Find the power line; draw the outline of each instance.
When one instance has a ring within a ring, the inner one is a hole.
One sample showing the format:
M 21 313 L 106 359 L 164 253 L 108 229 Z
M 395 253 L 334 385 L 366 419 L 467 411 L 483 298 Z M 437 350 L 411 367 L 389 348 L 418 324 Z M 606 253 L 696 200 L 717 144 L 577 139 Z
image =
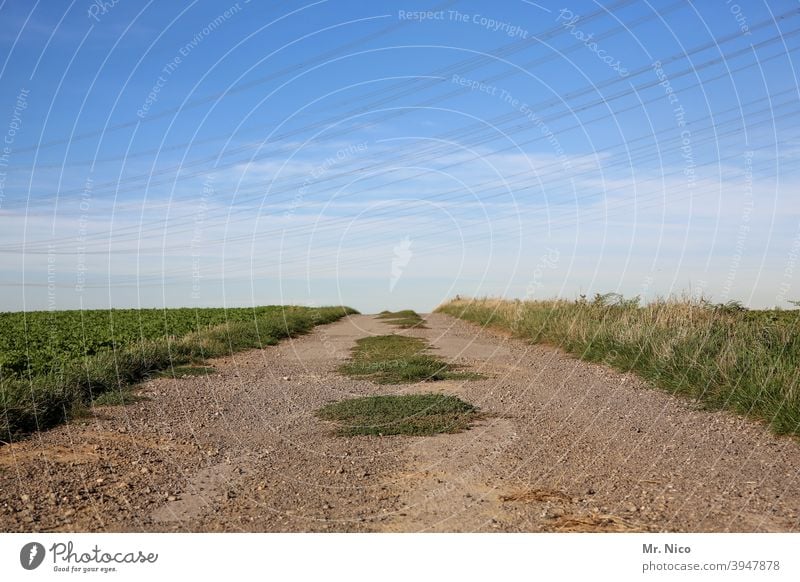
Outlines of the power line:
M 525 145 L 529 143 L 543 139 L 541 136 L 538 136 L 533 139 L 519 144 L 512 144 L 511 146 L 498 150 L 493 151 L 494 154 L 499 153 L 505 150 L 515 149 L 520 145 Z M 591 120 L 586 123 L 592 123 L 604 119 L 609 118 L 619 113 L 620 112 L 612 112 L 608 115 L 605 115 L 599 118 Z M 353 173 L 365 171 L 365 166 L 349 172 L 344 173 L 347 174 L 352 175 Z M 638 90 L 651 84 L 652 83 L 646 83 L 635 88 L 634 87 L 634 91 L 638 91 Z M 444 149 L 446 154 L 449 154 L 451 149 L 450 146 L 442 146 L 444 147 L 439 149 Z M 733 72 L 737 72 L 742 69 L 752 66 L 755 66 L 755 64 L 751 64 L 744 67 L 742 67 L 733 71 Z M 462 163 L 467 163 L 471 160 L 465 160 L 449 166 L 445 166 L 445 168 Z M 605 104 L 607 101 L 607 99 L 602 99 L 598 101 L 597 100 L 597 104 Z M 676 76 L 686 74 L 686 71 L 682 71 L 677 74 L 672 76 L 671 78 L 675 78 Z M 341 177 L 341 175 L 337 175 L 326 178 L 325 182 L 329 179 L 333 179 Z M 53 240 L 47 241 L 42 241 L 42 244 L 51 244 Z M 270 193 L 272 194 L 282 191 L 288 191 L 285 187 L 283 190 L 274 191 Z M 496 136 L 487 141 L 489 141 L 500 138 Z M 775 57 L 779 57 L 783 55 L 781 52 L 780 54 L 772 56 Z M 31 244 L 37 244 L 35 243 L 28 243 L 24 246 L 28 247 Z M 549 122 L 553 118 L 545 118 L 545 120 Z M 568 115 L 575 112 L 567 111 L 566 114 Z M 379 167 L 386 162 L 382 162 L 381 164 L 377 164 L 377 167 Z M 296 184 L 291 187 L 295 188 L 299 186 L 299 184 Z M 428 155 L 428 160 L 435 159 Z M 658 100 L 658 98 L 655 98 L 649 101 Z M 392 160 L 393 163 L 397 161 L 397 159 Z M 419 156 L 418 152 L 414 155 Z M 584 105 L 583 107 L 585 108 L 588 106 Z M 765 59 L 760 62 L 765 62 Z M 617 96 L 622 95 L 618 93 Z M 577 127 L 580 125 L 572 126 Z M 563 114 L 559 115 L 563 117 Z M 725 75 L 721 75 L 721 77 Z
M 116 194 L 134 191 L 140 187 L 134 182 L 147 181 L 149 187 L 189 179 L 207 174 L 207 169 L 159 181 L 153 181 L 153 177 L 181 171 L 185 169 L 218 159 L 218 154 L 183 164 L 140 175 L 94 185 L 92 193 L 94 197 L 107 189 Z M 752 48 L 746 47 L 724 57 L 714 58 L 670 75 L 671 80 L 683 77 L 730 59 L 749 54 Z M 578 109 L 568 110 L 557 116 L 550 116 L 542 119 L 548 122 L 567 116 L 590 107 L 602 105 L 630 94 L 630 90 L 626 89 L 609 97 L 602 97 L 592 102 L 580 105 Z M 607 87 L 617 83 L 625 82 L 627 78 L 622 78 L 617 75 L 601 83 L 567 95 L 563 99 L 573 99 L 592 91 L 594 87 Z M 663 60 L 664 64 L 707 50 L 711 44 L 705 43 L 693 49 L 679 53 Z M 800 29 L 796 29 L 779 36 L 771 37 L 753 46 L 753 48 L 761 48 L 777 42 L 784 38 L 790 38 L 800 33 Z M 247 163 L 280 154 L 288 154 L 296 149 L 291 147 L 272 151 L 252 157 Z M 519 118 L 519 112 L 513 111 L 493 119 L 490 123 L 497 125 Z M 546 109 L 562 102 L 561 98 L 555 98 L 531 106 L 532 110 Z M 222 164 L 214 165 L 214 171 L 242 164 L 242 159 Z M 636 87 L 637 91 L 656 86 L 660 82 L 656 79 Z M 651 70 L 651 66 L 645 66 L 632 73 L 628 78 L 640 75 Z M 59 196 L 82 193 L 84 189 L 73 189 L 60 192 Z M 353 128 L 349 128 L 326 138 L 329 139 L 353 132 Z M 486 123 L 476 123 L 471 126 L 473 132 L 486 127 Z M 721 44 L 737 37 L 729 35 L 719 40 Z M 447 133 L 470 131 L 470 127 L 452 131 Z M 130 184 L 127 190 L 119 188 L 120 184 Z M 15 206 L 6 204 L 7 209 Z M 790 11 L 789 14 L 794 14 L 798 11 Z

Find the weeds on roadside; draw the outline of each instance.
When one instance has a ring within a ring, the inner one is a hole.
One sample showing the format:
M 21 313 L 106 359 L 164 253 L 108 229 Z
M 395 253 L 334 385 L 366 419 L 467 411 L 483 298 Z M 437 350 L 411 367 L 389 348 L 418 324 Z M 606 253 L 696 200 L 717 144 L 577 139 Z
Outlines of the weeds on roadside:
M 401 328 L 426 328 L 423 318 L 413 310 L 402 310 L 396 312 L 384 311 L 378 314 L 377 318 L 387 320 L 388 324 L 396 325 Z
M 506 301 L 489 299 L 455 300 L 440 306 L 437 311 L 480 324 L 500 327 L 532 341 L 555 345 L 585 360 L 607 364 L 623 371 L 631 371 L 671 392 L 685 394 L 709 408 L 729 410 L 766 421 L 776 433 L 800 434 L 800 310 L 748 310 L 736 302 L 714 305 L 702 300 L 661 300 L 639 307 L 639 298 L 625 299 L 616 294 L 597 295 L 593 300 Z
M 478 418 L 479 414 L 474 406 L 465 402 L 454 396 L 438 394 L 420 394 L 418 395 L 384 396 L 375 396 L 345 400 L 325 406 L 316 413 L 321 419 L 338 422 L 337 434 L 341 436 L 372 435 L 414 435 L 418 436 L 460 432 L 467 429 Z
M 341 373 L 354 377 L 366 378 L 381 384 L 393 384 L 452 379 L 472 379 L 480 377 L 472 373 L 457 371 L 457 366 L 446 362 L 426 352 L 429 348 L 428 342 L 422 339 L 398 335 L 385 335 L 364 338 L 357 340 L 351 360 L 339 368 Z
M 191 363 L 201 362 L 208 358 L 224 356 L 246 349 L 257 348 L 276 344 L 279 340 L 308 332 L 316 325 L 330 323 L 357 311 L 344 307 L 285 307 L 267 312 L 249 321 L 234 321 L 187 334 L 179 339 L 170 337 L 146 340 L 99 352 L 88 357 L 65 361 L 62 366 L 48 373 L 28 376 L 0 376 L 0 440 L 9 441 L 25 434 L 49 428 L 66 420 L 90 403 L 126 401 L 125 388 L 160 371 Z

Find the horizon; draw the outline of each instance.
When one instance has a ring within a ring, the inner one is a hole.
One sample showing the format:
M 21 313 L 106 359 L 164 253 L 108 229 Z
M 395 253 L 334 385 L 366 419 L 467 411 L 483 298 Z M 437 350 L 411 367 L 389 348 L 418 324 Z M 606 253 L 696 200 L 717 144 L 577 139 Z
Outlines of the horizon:
M 22 311 L 0 310 L 0 314 L 81 311 L 100 310 L 104 311 L 125 310 L 215 309 L 254 309 L 260 307 L 313 307 L 317 308 L 338 307 L 353 308 L 361 315 L 374 315 L 394 310 L 388 308 L 372 311 L 364 311 L 349 303 L 336 304 L 266 303 L 259 303 L 251 305 L 208 305 L 126 306 L 122 305 L 103 308 L 84 309 L 64 308 Z M 687 303 L 711 308 L 725 306 L 739 306 L 749 311 L 800 311 L 800 300 L 787 300 L 789 307 L 778 306 L 755 308 L 748 307 L 735 297 L 725 302 L 716 303 L 709 297 L 699 296 L 691 297 L 682 292 L 667 296 L 658 296 L 645 300 L 639 296 L 639 308 L 661 303 Z M 562 302 L 575 303 L 583 301 L 591 303 L 597 296 L 616 295 L 625 300 L 637 299 L 637 296 L 630 297 L 612 292 L 603 294 L 598 292 L 592 297 L 581 295 L 573 297 L 546 297 L 534 299 L 526 299 L 511 297 L 479 296 L 471 297 L 455 295 L 429 309 L 421 311 L 413 309 L 422 315 L 430 315 L 443 305 L 456 301 L 480 302 L 485 301 L 518 301 L 523 303 L 530 302 Z
M 789 308 L 800 295 L 794 278 L 800 251 L 800 206 L 796 202 L 800 140 L 800 88 L 795 67 L 800 21 L 796 1 L 694 6 L 665 0 L 647 4 L 618 0 L 602 6 L 588 0 L 562 5 L 521 1 L 489 6 L 473 0 L 359 4 L 329 1 L 273 7 L 242 0 L 229 3 L 52 5 L 1 4 L 0 45 L 7 56 L 0 67 L 0 238 L 2 311 L 276 305 L 349 305 L 365 313 L 410 308 L 424 313 L 456 295 L 530 300 L 614 292 L 647 300 L 679 294 L 759 308 Z

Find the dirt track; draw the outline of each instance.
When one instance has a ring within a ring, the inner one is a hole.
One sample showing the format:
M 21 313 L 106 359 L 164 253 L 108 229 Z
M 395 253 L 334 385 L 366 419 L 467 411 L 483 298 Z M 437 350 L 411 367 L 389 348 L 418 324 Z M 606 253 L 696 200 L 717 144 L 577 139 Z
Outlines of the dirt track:
M 207 377 L 152 380 L 141 387 L 148 400 L 123 407 L 96 408 L 93 417 L 78 420 L 23 442 L 0 447 L 0 531 L 800 531 L 800 446 L 795 439 L 772 436 L 761 425 L 724 413 L 695 410 L 689 402 L 647 387 L 634 377 L 575 360 L 554 349 L 510 339 L 436 313 L 427 317 L 429 329 L 398 332 L 427 338 L 441 355 L 487 376 L 485 380 L 400 386 L 379 386 L 341 376 L 335 371 L 358 337 L 399 331 L 369 316 L 354 316 L 277 346 L 213 362 L 217 372 Z M 429 391 L 455 393 L 486 411 L 487 418 L 465 433 L 432 437 L 338 437 L 312 413 L 323 404 L 350 396 Z

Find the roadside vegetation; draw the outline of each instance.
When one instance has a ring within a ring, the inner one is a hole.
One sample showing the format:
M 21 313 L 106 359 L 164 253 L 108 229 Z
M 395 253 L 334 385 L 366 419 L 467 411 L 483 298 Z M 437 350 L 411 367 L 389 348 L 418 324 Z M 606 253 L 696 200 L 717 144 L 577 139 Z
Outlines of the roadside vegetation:
M 22 435 L 51 427 L 81 412 L 84 407 L 94 402 L 106 404 L 129 401 L 133 397 L 124 389 L 161 371 L 173 377 L 203 372 L 179 368 L 187 364 L 202 364 L 206 358 L 225 356 L 241 350 L 273 345 L 281 339 L 305 333 L 317 325 L 329 323 L 357 311 L 346 307 L 325 307 L 317 308 L 271 306 L 245 309 L 190 309 L 83 311 L 0 313 L 3 334 L 0 338 L 0 441 L 10 441 Z
M 392 384 L 409 383 L 450 379 L 471 379 L 479 377 L 475 374 L 459 371 L 456 365 L 450 364 L 427 352 L 429 348 L 428 342 L 423 339 L 397 335 L 385 335 L 358 339 L 349 362 L 340 367 L 340 372 L 351 377 L 364 378 L 380 384 Z
M 766 421 L 776 433 L 800 435 L 800 311 L 748 310 L 735 302 L 714 305 L 702 300 L 661 300 L 640 307 L 638 298 L 626 299 L 616 294 L 597 295 L 593 300 L 508 301 L 488 299 L 456 299 L 441 306 L 436 310 L 484 326 L 498 327 L 528 340 L 555 345 L 584 360 L 603 363 L 622 371 L 633 372 L 668 391 L 689 396 L 708 408 L 729 410 Z
M 425 328 L 424 321 L 422 317 L 413 310 L 402 310 L 396 312 L 384 311 L 377 315 L 377 318 L 387 320 L 387 323 L 403 328 Z
M 479 417 L 475 407 L 453 396 L 438 394 L 418 394 L 420 395 L 378 396 L 350 399 L 328 405 L 319 410 L 317 414 L 322 419 L 336 422 L 340 425 L 336 433 L 341 436 L 372 435 L 409 435 L 420 436 L 458 432 L 468 429 L 470 424 Z

